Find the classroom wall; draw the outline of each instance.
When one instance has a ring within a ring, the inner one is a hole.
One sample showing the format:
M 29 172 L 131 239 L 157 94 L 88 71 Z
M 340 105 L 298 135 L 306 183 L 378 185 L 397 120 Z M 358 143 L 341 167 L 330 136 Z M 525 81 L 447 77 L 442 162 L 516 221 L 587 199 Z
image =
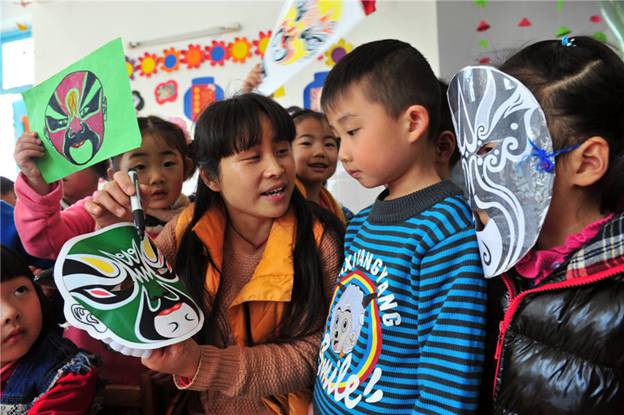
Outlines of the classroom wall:
M 603 34 L 608 42 L 615 44 L 616 39 L 601 13 L 599 1 L 516 1 L 504 0 L 492 1 L 477 0 L 473 1 L 438 1 L 438 22 L 440 71 L 441 77 L 448 80 L 460 69 L 468 65 L 479 65 L 481 60 L 495 65 L 500 63 L 516 51 L 527 45 L 539 40 L 558 38 L 560 34 L 569 31 L 568 36 L 586 35 L 599 37 Z
M 259 38 L 259 32 L 272 30 L 283 2 L 274 1 L 132 2 L 110 1 L 72 2 L 33 2 L 33 35 L 35 43 L 35 76 L 38 83 L 99 46 L 114 38 L 121 36 L 125 42 L 163 37 L 237 22 L 243 26 L 240 32 L 189 40 L 176 43 L 170 42 L 142 49 L 126 49 L 127 55 L 135 59 L 147 52 L 162 53 L 166 47 L 185 48 L 190 44 L 211 45 L 213 40 L 231 42 L 237 37 L 245 36 L 250 40 Z M 408 41 L 422 51 L 436 72 L 438 68 L 436 2 L 377 1 L 377 12 L 369 16 L 344 39 L 354 47 L 368 41 L 390 37 Z M 184 118 L 190 126 L 190 120 L 184 115 L 182 97 L 189 88 L 194 78 L 213 77 L 226 96 L 238 91 L 247 72 L 261 59 L 255 54 L 243 63 L 226 62 L 222 67 L 205 63 L 196 69 L 183 68 L 170 74 L 161 70 L 148 78 L 135 74 L 130 86 L 140 92 L 146 102 L 139 115 L 152 114 Z M 340 167 L 328 185 L 339 200 L 352 210 L 356 211 L 370 204 L 381 189 L 365 190 Z M 285 95 L 275 98 L 285 106 L 303 105 L 303 90 L 314 78 L 315 73 L 330 70 L 324 59 L 313 63 L 294 79 L 285 85 Z M 178 85 L 178 100 L 160 105 L 156 103 L 154 92 L 156 85 L 174 79 Z

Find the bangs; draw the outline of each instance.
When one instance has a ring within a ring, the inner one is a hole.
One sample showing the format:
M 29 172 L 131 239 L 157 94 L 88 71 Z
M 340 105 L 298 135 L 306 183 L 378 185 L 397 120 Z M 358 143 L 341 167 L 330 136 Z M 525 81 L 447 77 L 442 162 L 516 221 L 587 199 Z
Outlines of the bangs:
M 286 110 L 270 98 L 258 94 L 248 93 L 215 103 L 206 108 L 197 121 L 195 136 L 196 157 L 200 165 L 216 163 L 221 159 L 251 148 L 260 144 L 262 140 L 262 120 L 266 118 L 272 130 L 272 141 L 277 142 L 285 141 L 292 142 L 295 137 L 295 126 Z
M 32 280 L 33 276 L 32 272 L 31 272 L 25 259 L 18 253 L 4 245 L 1 245 L 0 272 L 0 281 L 8 281 L 15 278 L 23 276 Z

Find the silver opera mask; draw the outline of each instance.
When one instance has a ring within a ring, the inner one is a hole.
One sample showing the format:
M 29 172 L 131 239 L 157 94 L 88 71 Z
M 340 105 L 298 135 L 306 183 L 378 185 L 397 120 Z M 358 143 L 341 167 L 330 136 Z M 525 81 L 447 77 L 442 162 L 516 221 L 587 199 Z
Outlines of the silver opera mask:
M 553 154 L 553 146 L 545 116 L 538 102 L 529 89 L 516 79 L 492 67 L 475 66 L 462 69 L 450 82 L 447 95 L 455 128 L 470 205 L 475 215 L 480 252 L 485 276 L 489 278 L 499 275 L 514 266 L 536 243 L 550 204 L 555 176 L 554 159 L 559 152 Z M 487 220 L 480 221 L 478 213 L 487 215 Z

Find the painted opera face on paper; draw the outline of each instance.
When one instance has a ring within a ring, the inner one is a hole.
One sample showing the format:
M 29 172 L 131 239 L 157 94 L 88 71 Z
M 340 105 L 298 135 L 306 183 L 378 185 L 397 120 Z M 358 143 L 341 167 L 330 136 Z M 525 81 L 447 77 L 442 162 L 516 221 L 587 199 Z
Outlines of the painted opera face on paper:
M 315 54 L 319 49 L 335 31 L 337 24 L 341 17 L 343 9 L 342 1 L 314 0 L 297 0 L 292 4 L 279 24 L 276 33 L 269 46 L 271 58 L 276 62 L 283 65 L 288 65 L 310 55 Z
M 151 349 L 175 343 L 190 337 L 200 329 L 203 323 L 203 314 L 197 305 L 190 297 L 179 278 L 149 238 L 139 239 L 133 226 L 127 223 L 110 226 L 99 231 L 72 239 L 63 249 L 55 267 L 55 280 L 65 300 L 65 315 L 72 324 L 87 330 L 92 336 L 104 340 L 108 338 L 127 347 L 142 349 Z
M 92 71 L 77 71 L 66 75 L 58 85 L 49 100 L 45 112 L 45 120 L 44 127 L 45 135 L 53 145 L 57 152 L 70 162 L 79 166 L 87 163 L 94 158 L 101 147 L 104 139 L 106 112 L 106 99 L 101 81 Z

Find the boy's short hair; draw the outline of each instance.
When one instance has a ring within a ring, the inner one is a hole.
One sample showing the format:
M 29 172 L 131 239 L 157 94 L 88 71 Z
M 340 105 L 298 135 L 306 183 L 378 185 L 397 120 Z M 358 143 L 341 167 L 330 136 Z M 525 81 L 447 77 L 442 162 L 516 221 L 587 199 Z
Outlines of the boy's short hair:
M 321 105 L 326 113 L 355 82 L 363 82 L 363 93 L 370 100 L 381 104 L 389 115 L 395 118 L 410 105 L 421 105 L 426 108 L 429 114 L 428 137 L 433 138 L 439 127 L 440 95 L 438 81 L 425 57 L 416 49 L 409 44 L 395 39 L 385 39 L 360 45 L 338 62 L 328 75 L 324 84 L 321 99 Z

